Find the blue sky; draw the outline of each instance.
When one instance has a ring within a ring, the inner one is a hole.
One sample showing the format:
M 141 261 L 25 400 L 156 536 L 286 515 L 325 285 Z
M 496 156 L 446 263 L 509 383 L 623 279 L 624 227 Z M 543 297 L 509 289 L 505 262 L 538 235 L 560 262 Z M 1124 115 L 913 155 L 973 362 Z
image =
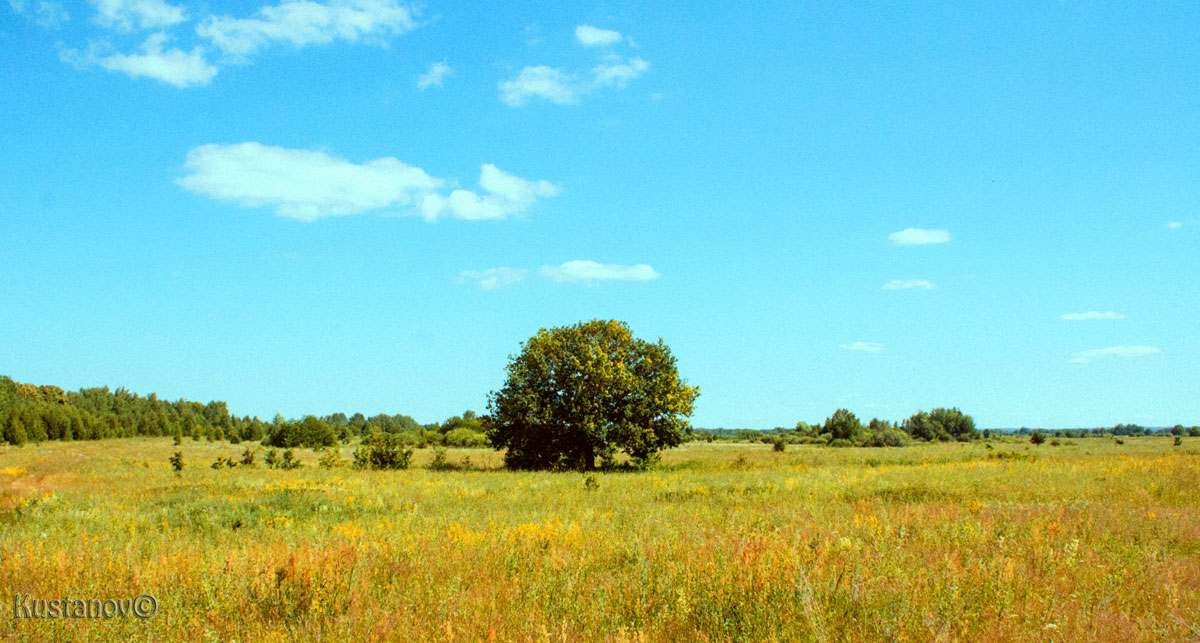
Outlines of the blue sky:
M 105 0 L 74 2 L 7 0 L 0 14 L 0 372 L 22 381 L 78 387 L 104 385 L 175 399 L 224 400 L 238 414 L 407 413 L 426 423 L 484 406 L 487 393 L 502 386 L 506 361 L 536 329 L 595 318 L 624 320 L 639 337 L 666 340 L 685 379 L 701 388 L 693 425 L 764 428 L 819 421 L 843 406 L 866 418 L 902 419 L 919 409 L 958 405 L 984 427 L 1200 424 L 1200 4 L 968 3 L 795 3 L 677 7 L 662 3 L 458 3 L 411 5 L 385 0 L 268 3 Z

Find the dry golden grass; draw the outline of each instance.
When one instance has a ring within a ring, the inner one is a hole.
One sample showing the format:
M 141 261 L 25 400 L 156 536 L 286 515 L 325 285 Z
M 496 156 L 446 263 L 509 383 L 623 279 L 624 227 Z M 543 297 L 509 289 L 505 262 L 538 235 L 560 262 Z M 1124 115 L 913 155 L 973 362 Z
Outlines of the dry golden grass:
M 305 468 L 295 471 L 208 467 L 219 454 L 237 459 L 243 446 L 142 439 L 0 447 L 0 596 L 0 638 L 19 640 L 356 641 L 360 640 L 635 641 L 1046 640 L 1200 640 L 1200 438 L 1175 448 L 1169 438 L 1138 438 L 1117 446 L 1111 440 L 1083 439 L 1059 448 L 1018 443 L 929 445 L 899 449 L 792 448 L 779 455 L 768 445 L 691 445 L 669 452 L 656 472 L 600 474 L 598 489 L 588 490 L 581 474 L 429 471 L 430 453 L 417 453 L 414 469 L 398 473 L 319 469 L 316 454 L 304 453 Z M 160 611 L 153 619 L 13 620 L 11 599 L 17 591 L 41 598 L 157 596 Z M 470 451 L 473 463 L 495 469 L 501 460 L 489 451 Z M 177 477 L 166 460 L 180 449 L 188 467 Z M 988 458 L 999 451 L 1036 454 L 1036 460 Z

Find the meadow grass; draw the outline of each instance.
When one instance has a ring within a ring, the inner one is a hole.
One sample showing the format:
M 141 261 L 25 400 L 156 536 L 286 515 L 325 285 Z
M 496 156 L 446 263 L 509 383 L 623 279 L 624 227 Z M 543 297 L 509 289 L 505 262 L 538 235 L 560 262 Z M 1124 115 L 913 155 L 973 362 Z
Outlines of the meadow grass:
M 305 468 L 290 472 L 259 467 L 214 470 L 209 466 L 219 455 L 238 460 L 244 445 L 145 438 L 0 447 L 0 588 L 0 638 L 15 640 L 353 641 L 462 640 L 504 641 L 1200 640 L 1200 439 L 1135 438 L 1130 440 L 1080 439 L 1059 447 L 1000 441 L 884 449 L 795 447 L 776 454 L 769 445 L 690 444 L 666 453 L 656 471 L 598 474 L 592 489 L 578 473 L 517 473 L 500 470 L 501 457 L 488 450 L 451 450 L 452 463 L 469 454 L 475 471 L 430 471 L 431 453 L 419 450 L 409 471 L 382 472 L 318 468 L 318 453 L 301 453 Z M 143 593 L 155 594 L 160 609 L 154 619 L 13 620 L 14 593 L 40 597 L 130 598 Z M 167 460 L 178 449 L 187 466 L 177 477 Z

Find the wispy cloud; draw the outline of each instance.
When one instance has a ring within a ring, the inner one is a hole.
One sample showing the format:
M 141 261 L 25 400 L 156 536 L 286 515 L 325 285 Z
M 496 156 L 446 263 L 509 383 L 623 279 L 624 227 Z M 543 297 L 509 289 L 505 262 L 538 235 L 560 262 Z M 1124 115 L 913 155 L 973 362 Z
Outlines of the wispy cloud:
M 99 25 L 124 31 L 131 31 L 135 29 L 162 29 L 186 21 L 187 17 L 184 7 L 168 4 L 160 0 L 91 0 L 91 4 L 96 8 L 97 12 L 94 21 Z
M 541 98 L 557 104 L 573 104 L 578 102 L 581 91 L 575 77 L 555 68 L 542 65 L 523 68 L 517 76 L 508 80 L 502 81 L 498 84 L 500 100 L 511 107 L 522 107 L 530 98 Z
M 900 245 L 926 245 L 931 244 L 946 243 L 951 241 L 951 234 L 946 230 L 908 228 L 904 230 L 890 234 L 888 238 L 893 244 Z
M 586 282 L 606 280 L 641 281 L 648 281 L 662 277 L 650 265 L 642 264 L 629 266 L 612 264 L 601 264 L 597 262 L 588 260 L 567 261 L 559 266 L 544 265 L 538 270 L 539 274 L 559 282 Z
M 148 37 L 141 46 L 141 53 L 99 56 L 94 48 L 85 53 L 69 49 L 60 51 L 60 59 L 81 68 L 96 66 L 112 71 L 118 71 L 133 77 L 148 77 L 179 88 L 207 85 L 219 70 L 207 62 L 200 47 L 193 48 L 189 53 L 176 48 L 163 50 L 168 38 L 165 33 L 157 33 Z
M 498 83 L 499 99 L 511 107 L 521 107 L 533 99 L 541 99 L 557 104 L 565 105 L 578 103 L 582 97 L 603 88 L 613 88 L 620 89 L 649 70 L 651 63 L 640 57 L 628 57 L 610 53 L 601 57 L 601 61 L 588 72 L 581 70 L 575 73 L 546 65 L 526 66 L 515 76 Z M 618 32 L 581 25 L 576 28 L 576 39 L 587 48 L 614 44 L 627 39 Z
M 261 7 L 251 18 L 234 18 L 230 16 L 210 16 L 195 29 L 198 35 L 209 40 L 224 53 L 235 58 L 244 58 L 276 42 L 286 42 L 298 48 L 341 40 L 351 42 L 405 33 L 417 27 L 414 11 L 392 0 L 333 0 L 325 4 L 304 0 L 295 0 L 268 7 Z
M 613 55 L 606 58 L 605 62 L 593 68 L 592 72 L 595 85 L 600 87 L 609 86 L 623 87 L 630 81 L 637 78 L 649 69 L 649 63 L 640 57 L 626 59 Z
M 1116 313 L 1111 311 L 1106 312 L 1092 311 L 1081 313 L 1069 313 L 1060 315 L 1057 319 L 1074 321 L 1087 320 L 1115 320 L 1124 319 L 1125 315 Z
M 42 1 L 34 3 L 21 0 L 9 0 L 8 4 L 15 13 L 25 16 L 43 28 L 58 28 L 63 23 L 69 20 L 70 16 L 58 2 Z
M 889 290 L 916 289 L 932 289 L 936 286 L 928 280 L 892 280 L 883 285 L 882 289 Z
M 478 271 L 463 270 L 455 280 L 461 283 L 466 282 L 473 282 L 481 290 L 494 290 L 522 281 L 529 274 L 529 270 L 501 267 Z
M 621 41 L 622 37 L 618 31 L 603 29 L 588 25 L 578 25 L 575 30 L 575 36 L 579 43 L 586 47 L 602 46 L 614 44 Z
M 843 344 L 839 345 L 840 348 L 851 351 L 870 353 L 878 353 L 884 351 L 884 345 L 880 343 L 857 341 L 850 344 Z
M 1160 349 L 1150 346 L 1115 346 L 1107 348 L 1087 350 L 1075 353 L 1069 361 L 1072 363 L 1087 363 L 1093 360 L 1110 357 L 1137 357 L 1161 353 Z
M 448 76 L 453 75 L 454 71 L 445 61 L 441 61 L 431 64 L 428 71 L 418 77 L 417 84 L 418 88 L 424 90 L 431 86 L 436 86 L 441 87 L 443 83 L 443 79 Z
M 445 196 L 435 193 L 426 194 L 421 201 L 420 210 L 423 217 L 431 221 L 448 216 L 467 220 L 502 219 L 514 214 L 528 210 L 537 199 L 556 196 L 560 191 L 559 187 L 545 180 L 531 181 L 503 172 L 493 165 L 485 163 L 481 168 L 479 184 L 487 194 L 482 196 L 467 190 L 458 189 Z
M 1167 228 L 1172 229 L 1177 229 L 1182 227 L 1184 223 L 1176 221 L 1172 221 L 1174 222 L 1169 222 L 1165 224 Z
M 557 194 L 559 188 L 545 181 L 529 181 L 504 172 L 489 163 L 482 166 L 480 184 L 487 193 L 483 196 L 464 190 L 455 190 L 447 197 L 436 192 L 448 182 L 429 175 L 423 170 L 390 157 L 380 158 L 358 164 L 320 152 L 269 146 L 254 142 L 230 145 L 210 144 L 189 150 L 185 164 L 190 174 L 176 180 L 177 184 L 195 193 L 247 207 L 273 207 L 278 216 L 308 221 L 333 216 L 342 216 L 383 209 L 409 209 L 431 220 L 446 217 L 465 219 L 499 219 L 528 209 L 537 199 Z

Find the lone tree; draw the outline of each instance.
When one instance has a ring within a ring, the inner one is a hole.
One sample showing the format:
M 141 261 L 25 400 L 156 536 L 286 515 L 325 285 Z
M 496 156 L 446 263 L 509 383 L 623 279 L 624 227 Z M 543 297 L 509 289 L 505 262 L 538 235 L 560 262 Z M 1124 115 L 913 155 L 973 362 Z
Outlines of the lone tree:
M 679 445 L 689 427 L 687 420 L 699 391 L 678 377 L 675 359 L 660 338 L 656 344 L 634 338 L 624 322 L 595 320 L 541 331 L 524 343 L 521 354 L 510 358 L 504 388 L 489 395 L 487 425 L 489 438 L 496 450 L 506 449 L 505 464 L 513 469 L 595 469 L 597 456 L 610 463 L 618 451 L 624 451 L 635 463 L 648 464 L 660 450 Z

